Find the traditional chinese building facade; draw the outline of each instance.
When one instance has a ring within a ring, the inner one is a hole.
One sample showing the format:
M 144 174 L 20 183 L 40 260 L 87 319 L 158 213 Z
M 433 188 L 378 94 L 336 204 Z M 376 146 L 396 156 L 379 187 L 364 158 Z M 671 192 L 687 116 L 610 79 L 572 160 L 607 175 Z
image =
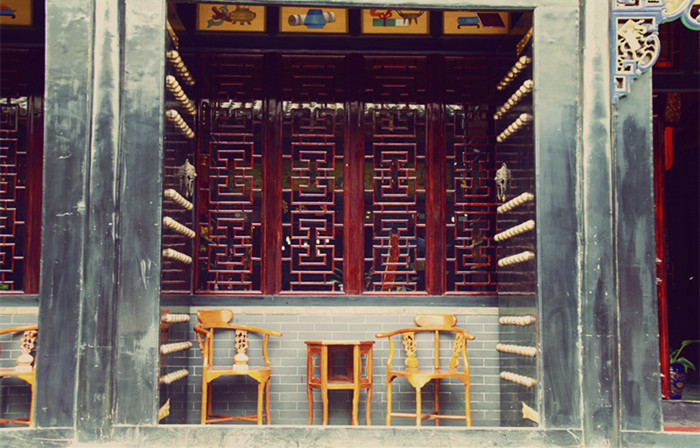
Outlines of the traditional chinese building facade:
M 6 327 L 38 324 L 38 345 L 25 339 L 22 351 L 36 358 L 34 394 L 26 385 L 0 418 L 17 418 L 33 409 L 30 428 L 0 428 L 0 438 L 16 446 L 90 444 L 219 446 L 358 445 L 362 446 L 473 445 L 554 446 L 689 445 L 694 436 L 663 430 L 662 399 L 668 345 L 657 287 L 659 242 L 659 166 L 670 168 L 669 153 L 655 153 L 654 139 L 674 122 L 675 91 L 697 96 L 697 41 L 674 82 L 660 76 L 653 86 L 651 69 L 663 51 L 662 23 L 677 21 L 688 34 L 698 29 L 698 6 L 691 1 L 614 0 L 384 1 L 249 2 L 36 0 L 29 8 L 2 5 L 2 82 L 3 234 L 0 306 Z M 417 314 L 453 314 L 461 331 L 454 345 L 434 344 L 447 357 L 445 378 L 466 367 L 468 384 L 443 380 L 439 395 L 433 383 L 424 389 L 423 408 L 431 411 L 439 396 L 441 414 L 457 414 L 468 417 L 415 428 L 416 418 L 395 419 L 385 428 L 388 401 L 400 418 L 416 409 L 417 393 L 403 378 L 395 378 L 393 393 L 387 389 L 387 365 L 395 356 L 411 370 L 428 363 L 415 328 L 394 347 L 385 337 L 401 327 L 455 325 L 449 317 L 414 319 Z M 326 377 L 306 360 L 336 346 L 354 347 L 363 367 L 346 376 L 363 376 L 359 404 L 344 390 L 331 391 L 328 415 L 317 398 L 308 412 L 309 397 Z M 216 414 L 251 415 L 271 426 L 199 424 Z M 222 351 L 208 347 L 208 327 L 234 328 Z M 214 381 L 201 353 L 227 364 L 232 379 Z M 663 91 L 666 127 L 652 115 Z M 2 361 L 14 362 L 10 340 L 3 339 Z M 253 367 L 254 350 L 262 350 L 262 367 Z M 307 367 L 320 377 L 307 385 Z M 670 56 L 662 64 L 681 64 Z M 212 410 L 199 409 L 207 398 Z

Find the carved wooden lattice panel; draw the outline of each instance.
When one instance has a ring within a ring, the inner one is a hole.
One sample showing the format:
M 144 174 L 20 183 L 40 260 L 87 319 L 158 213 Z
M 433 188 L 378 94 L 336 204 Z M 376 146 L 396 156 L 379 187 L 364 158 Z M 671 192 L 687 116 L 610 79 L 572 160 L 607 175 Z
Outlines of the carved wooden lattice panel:
M 24 244 L 23 237 L 25 230 L 25 176 L 24 169 L 26 165 L 26 147 L 21 140 L 21 133 L 26 131 L 27 97 L 19 99 L 3 98 L 0 103 L 0 288 L 7 290 L 22 290 L 22 285 L 24 258 Z
M 40 236 L 42 157 L 43 134 L 42 129 L 43 51 L 19 49 L 13 50 L 2 48 L 0 69 L 0 291 L 21 291 L 33 293 L 38 291 Z
M 496 279 L 493 268 L 495 251 L 493 244 L 494 224 L 493 214 L 494 206 L 493 178 L 494 166 L 493 155 L 489 148 L 485 111 L 478 105 L 448 106 L 446 116 L 446 155 L 448 168 L 446 241 L 447 249 L 447 290 L 456 292 L 483 293 L 493 291 Z
M 314 105 L 285 102 L 285 113 L 283 121 L 285 140 L 283 159 L 283 197 L 282 201 L 283 223 L 282 266 L 284 291 L 342 291 L 342 257 L 343 251 L 342 192 L 344 105 L 335 103 Z
M 492 59 L 467 56 L 410 56 L 207 54 L 203 59 L 200 145 L 197 154 L 198 188 L 196 221 L 198 234 L 196 290 L 202 292 L 343 294 L 346 288 L 374 294 L 494 294 L 497 285 L 493 236 L 496 201 L 493 184 L 496 167 L 487 89 L 482 87 L 503 70 Z
M 209 64 L 211 88 L 208 94 L 209 100 L 203 108 L 205 135 L 208 140 L 199 157 L 198 173 L 199 181 L 199 212 L 198 287 L 199 291 L 222 291 L 257 292 L 261 290 L 261 245 L 262 136 L 263 102 L 260 96 L 261 86 L 262 57 L 256 56 L 213 58 Z
M 425 161 L 425 106 L 385 104 L 365 107 L 366 144 L 365 148 L 365 262 L 366 290 L 375 292 L 408 291 L 422 291 L 425 287 L 425 181 L 424 177 Z
M 383 58 L 367 57 L 365 61 L 366 81 L 364 115 L 365 151 L 365 179 L 364 184 L 365 206 L 364 226 L 365 232 L 365 289 L 370 292 L 412 292 L 425 291 L 425 185 L 426 135 L 425 80 L 426 58 Z
M 208 207 L 205 221 L 200 220 L 200 242 L 206 246 L 199 253 L 200 264 L 208 266 L 206 278 L 200 278 L 200 284 L 205 290 L 260 291 L 260 263 L 261 197 L 261 149 L 262 101 L 243 103 L 211 101 L 209 105 L 211 124 L 209 148 L 210 157 L 203 157 L 200 167 L 204 170 L 208 183 Z
M 445 108 L 444 119 L 447 180 L 446 191 L 446 289 L 448 293 L 490 294 L 494 292 L 497 279 L 495 273 L 495 248 L 493 237 L 495 230 L 495 194 L 493 186 L 495 167 L 493 142 L 489 138 L 489 109 L 483 86 L 492 81 L 493 63 L 482 59 L 467 59 L 460 57 L 447 57 L 446 61 L 445 76 L 452 81 L 445 84 Z
M 284 72 L 282 79 L 284 103 L 282 123 L 283 139 L 282 220 L 282 292 L 339 292 L 343 290 L 343 166 L 345 131 L 344 92 L 344 57 L 285 56 L 283 60 Z

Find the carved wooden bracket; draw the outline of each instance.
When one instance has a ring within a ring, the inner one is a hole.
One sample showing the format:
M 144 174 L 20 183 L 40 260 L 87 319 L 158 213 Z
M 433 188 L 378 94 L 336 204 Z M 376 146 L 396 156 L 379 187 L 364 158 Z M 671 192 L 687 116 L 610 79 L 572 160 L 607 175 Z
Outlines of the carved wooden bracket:
M 614 43 L 612 75 L 612 82 L 613 102 L 617 103 L 621 97 L 630 93 L 632 81 L 653 66 L 658 59 L 660 48 L 658 33 L 659 25 L 680 18 L 687 27 L 694 30 L 700 30 L 700 0 L 612 0 L 611 31 L 614 35 L 612 40 Z

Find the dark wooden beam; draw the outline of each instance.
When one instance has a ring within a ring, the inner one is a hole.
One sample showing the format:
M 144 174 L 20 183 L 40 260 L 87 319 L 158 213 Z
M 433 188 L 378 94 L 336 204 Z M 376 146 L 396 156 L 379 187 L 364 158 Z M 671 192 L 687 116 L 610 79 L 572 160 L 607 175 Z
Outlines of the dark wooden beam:
M 118 317 L 112 344 L 116 349 L 116 360 L 114 364 L 114 386 L 115 402 L 113 416 L 115 424 L 149 425 L 157 423 L 158 387 L 159 298 L 161 262 L 162 180 L 164 101 L 165 31 L 165 8 L 162 0 L 148 0 L 138 3 L 119 3 L 123 7 L 122 62 L 120 153 L 117 161 L 119 205 L 118 234 L 118 270 L 114 280 L 118 299 L 110 305 Z
M 651 73 L 647 73 L 633 83 L 631 93 L 621 99 L 617 106 L 614 124 L 614 193 L 615 208 L 616 274 L 619 302 L 619 390 L 621 402 L 621 426 L 623 430 L 644 431 L 660 431 L 662 418 L 660 398 L 661 392 L 659 345 L 658 302 L 656 280 L 655 224 L 654 207 L 652 120 L 652 90 Z
M 543 7 L 536 9 L 534 20 L 536 24 L 533 37 L 534 123 L 536 182 L 535 200 L 536 207 L 538 294 L 539 298 L 540 386 L 542 424 L 549 429 L 580 427 L 581 409 L 581 398 L 579 350 L 578 282 L 579 270 L 577 256 L 579 240 L 577 235 L 581 211 L 576 203 L 578 174 L 576 165 L 578 154 L 577 116 L 579 107 L 578 90 L 578 63 L 575 49 L 578 44 L 577 30 L 567 25 L 577 20 L 578 12 L 576 8 Z
M 85 279 L 85 256 L 88 228 L 88 169 L 90 157 L 90 129 L 92 109 L 91 98 L 92 78 L 91 74 L 94 25 L 92 18 L 93 3 L 88 0 L 56 1 L 46 1 L 46 13 L 53 19 L 46 22 L 46 79 L 50 80 L 46 85 L 45 96 L 44 181 L 41 276 L 39 322 L 40 337 L 37 352 L 37 384 L 35 396 L 35 425 L 39 427 L 75 427 L 77 414 L 75 393 L 79 382 L 78 369 L 82 343 L 81 326 L 83 315 L 80 308 L 92 298 L 86 296 L 83 286 Z

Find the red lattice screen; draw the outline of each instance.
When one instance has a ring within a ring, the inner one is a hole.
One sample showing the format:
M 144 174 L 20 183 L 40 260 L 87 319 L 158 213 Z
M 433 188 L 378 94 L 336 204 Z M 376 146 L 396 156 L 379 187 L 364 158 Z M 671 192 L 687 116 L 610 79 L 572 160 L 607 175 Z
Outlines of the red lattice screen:
M 365 57 L 364 91 L 365 179 L 365 225 L 365 290 L 373 292 L 408 292 L 425 291 L 425 274 L 426 152 L 429 146 L 426 130 L 426 93 L 429 87 L 427 81 L 427 57 Z
M 282 123 L 283 158 L 282 177 L 282 233 L 281 260 L 282 292 L 343 292 L 343 165 L 345 132 L 344 93 L 345 66 L 343 57 L 284 56 L 282 60 L 284 75 L 282 95 L 284 99 Z
M 15 51 L 3 49 L 0 81 L 1 90 L 0 99 L 0 291 L 21 291 L 31 294 L 38 291 L 39 252 L 40 242 L 42 139 L 42 99 L 39 93 L 43 90 L 43 70 L 40 51 L 19 50 Z
M 406 56 L 217 54 L 202 57 L 201 134 L 197 158 L 198 186 L 196 223 L 198 236 L 196 291 L 256 294 L 496 294 L 494 230 L 495 196 L 493 185 L 495 158 L 489 122 L 487 89 L 501 68 L 493 68 L 493 60 L 463 56 Z
M 202 112 L 204 116 L 202 150 L 199 156 L 198 170 L 199 194 L 199 217 L 198 284 L 201 291 L 261 292 L 261 276 L 262 185 L 263 179 L 262 159 L 263 123 L 262 78 L 262 55 L 244 55 L 236 57 L 210 57 L 208 65 L 210 71 L 208 101 Z
M 447 178 L 446 187 L 446 248 L 446 286 L 447 292 L 466 294 L 494 292 L 497 281 L 495 267 L 495 245 L 493 239 L 495 233 L 494 176 L 494 146 L 489 137 L 492 132 L 489 127 L 489 106 L 478 93 L 493 70 L 492 63 L 484 59 L 467 59 L 456 57 L 446 57 L 445 77 L 455 81 L 445 86 L 445 145 Z
M 425 182 L 424 175 L 426 146 L 425 135 L 425 105 L 384 104 L 365 107 L 365 168 L 365 268 L 365 290 L 377 292 L 410 291 L 425 291 Z

